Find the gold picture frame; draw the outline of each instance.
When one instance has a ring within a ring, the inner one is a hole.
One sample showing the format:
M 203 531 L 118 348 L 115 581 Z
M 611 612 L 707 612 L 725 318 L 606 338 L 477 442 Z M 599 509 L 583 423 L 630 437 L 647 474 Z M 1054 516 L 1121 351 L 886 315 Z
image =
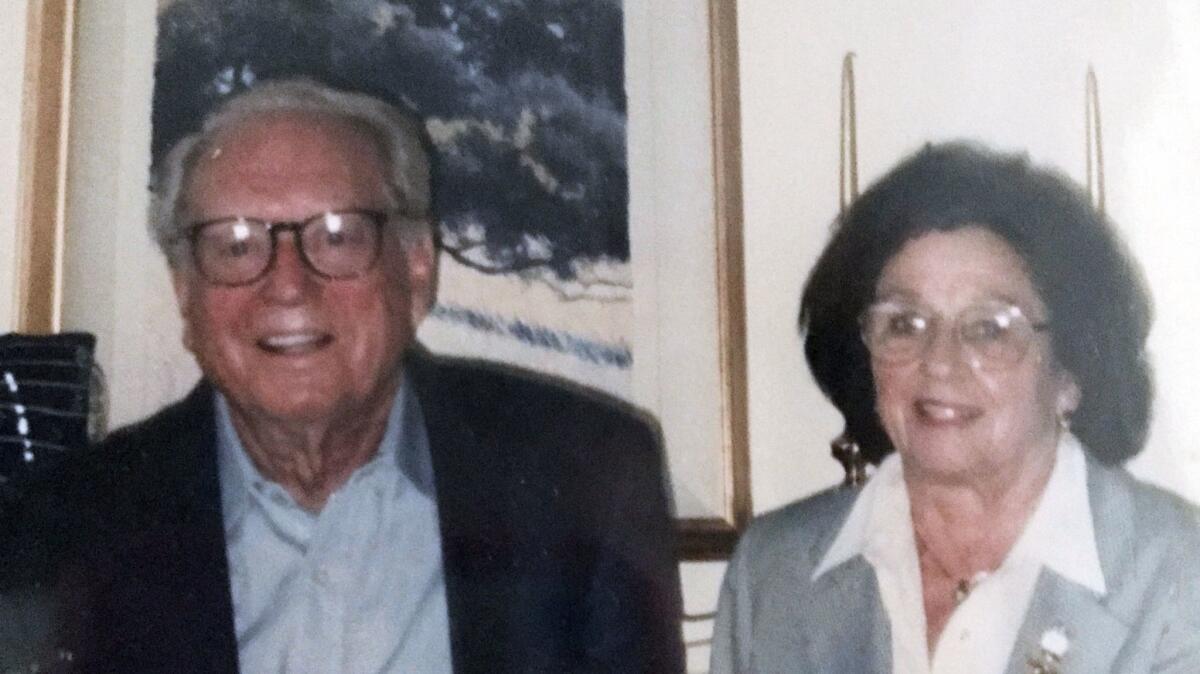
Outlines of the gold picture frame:
M 724 513 L 716 517 L 681 520 L 681 558 L 687 560 L 723 559 L 730 555 L 740 533 L 752 515 L 750 491 L 745 321 L 745 292 L 743 262 L 743 211 L 741 173 L 741 135 L 737 43 L 736 3 L 726 0 L 709 0 L 709 39 L 712 99 L 713 194 L 717 240 L 717 297 L 722 415 L 721 449 L 725 470 L 725 492 Z
M 61 292 L 61 254 L 63 249 L 68 115 L 74 30 L 75 0 L 31 0 L 28 7 L 25 71 L 23 80 L 18 188 L 19 192 L 16 226 L 16 330 L 27 333 L 48 333 L 58 330 Z

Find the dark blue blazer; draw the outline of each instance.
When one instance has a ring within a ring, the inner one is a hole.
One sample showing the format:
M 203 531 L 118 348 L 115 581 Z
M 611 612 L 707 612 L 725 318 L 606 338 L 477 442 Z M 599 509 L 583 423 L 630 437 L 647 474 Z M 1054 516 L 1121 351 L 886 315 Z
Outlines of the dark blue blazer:
M 434 467 L 455 672 L 682 672 L 685 666 L 679 624 L 681 599 L 661 454 L 654 427 L 604 398 L 495 367 L 416 354 L 405 365 L 424 412 Z M 188 397 L 136 425 L 117 431 L 101 446 L 69 460 L 36 481 L 3 526 L 4 568 L 0 575 L 0 609 L 33 617 L 38 638 L 27 642 L 28 657 L 72 671 L 151 672 L 236 672 L 237 657 L 218 481 L 212 388 L 202 382 Z

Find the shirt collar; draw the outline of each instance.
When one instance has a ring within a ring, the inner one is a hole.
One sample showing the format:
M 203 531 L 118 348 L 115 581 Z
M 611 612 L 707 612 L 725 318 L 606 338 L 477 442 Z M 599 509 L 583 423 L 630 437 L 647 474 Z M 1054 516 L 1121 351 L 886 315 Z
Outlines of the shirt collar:
M 893 452 L 883 460 L 874 474 L 862 488 L 849 513 L 833 542 L 814 571 L 811 578 L 815 580 L 828 571 L 866 552 L 868 548 L 911 530 L 907 497 L 904 487 L 899 455 Z
M 1082 446 L 1072 434 L 1063 433 L 1057 448 L 1055 466 L 1033 514 L 1004 563 L 1033 561 L 1076 583 L 1102 595 L 1107 590 L 1099 559 L 1087 486 L 1087 464 Z M 888 557 L 901 545 L 914 545 L 908 499 L 899 456 L 893 453 L 881 463 L 877 472 L 862 490 L 836 537 L 811 576 L 813 580 L 856 556 L 873 553 L 879 558 Z
M 401 384 L 393 402 L 378 452 L 368 463 L 358 469 L 350 479 L 354 479 L 365 471 L 380 469 L 396 471 L 398 478 L 430 497 L 434 494 L 433 472 L 428 440 L 419 403 L 407 377 L 401 377 Z M 250 490 L 257 485 L 274 485 L 263 476 L 248 456 L 232 422 L 228 402 L 222 394 L 215 392 L 215 403 L 217 435 L 218 466 L 223 517 L 227 534 L 239 525 L 252 497 Z
M 1087 463 L 1082 445 L 1071 433 L 1063 433 L 1060 439 L 1055 465 L 1038 505 L 1005 562 L 1031 560 L 1067 579 L 1101 595 L 1106 594 L 1106 585 L 1097 548 L 1087 483 Z

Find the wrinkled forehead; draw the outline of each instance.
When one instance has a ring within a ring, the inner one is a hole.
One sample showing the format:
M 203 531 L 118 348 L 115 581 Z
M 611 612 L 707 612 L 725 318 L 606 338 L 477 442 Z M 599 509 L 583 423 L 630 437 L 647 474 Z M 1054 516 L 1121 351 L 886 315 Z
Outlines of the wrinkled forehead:
M 387 192 L 386 167 L 381 143 L 365 126 L 349 119 L 326 113 L 305 111 L 271 111 L 232 120 L 215 130 L 199 144 L 184 183 L 182 192 L 184 211 L 204 210 L 214 200 L 238 200 L 255 197 L 268 201 L 281 199 L 292 193 L 311 192 L 314 198 L 347 199 L 383 199 Z

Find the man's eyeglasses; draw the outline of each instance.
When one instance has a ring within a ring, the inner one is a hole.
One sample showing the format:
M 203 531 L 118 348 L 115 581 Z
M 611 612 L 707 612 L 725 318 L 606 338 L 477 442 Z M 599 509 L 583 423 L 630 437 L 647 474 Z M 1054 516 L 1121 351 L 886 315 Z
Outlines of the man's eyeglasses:
M 1049 328 L 1046 322 L 1033 323 L 1016 305 L 1000 302 L 989 302 L 966 308 L 953 318 L 952 330 L 969 363 L 987 369 L 1003 369 L 1020 361 L 1027 351 L 1035 333 Z M 946 319 L 941 314 L 918 306 L 894 301 L 882 301 L 869 306 L 860 318 L 862 338 L 873 358 L 887 364 L 907 364 L 925 356 Z
M 302 221 L 288 222 L 271 222 L 247 217 L 234 217 L 205 221 L 192 225 L 189 229 L 192 257 L 201 276 L 212 283 L 228 286 L 238 286 L 252 283 L 263 277 L 274 265 L 278 233 L 283 232 L 291 233 L 300 258 L 311 271 L 326 279 L 345 279 L 360 276 L 372 268 L 380 254 L 383 226 L 389 218 L 382 212 L 366 210 L 348 210 L 321 213 Z

